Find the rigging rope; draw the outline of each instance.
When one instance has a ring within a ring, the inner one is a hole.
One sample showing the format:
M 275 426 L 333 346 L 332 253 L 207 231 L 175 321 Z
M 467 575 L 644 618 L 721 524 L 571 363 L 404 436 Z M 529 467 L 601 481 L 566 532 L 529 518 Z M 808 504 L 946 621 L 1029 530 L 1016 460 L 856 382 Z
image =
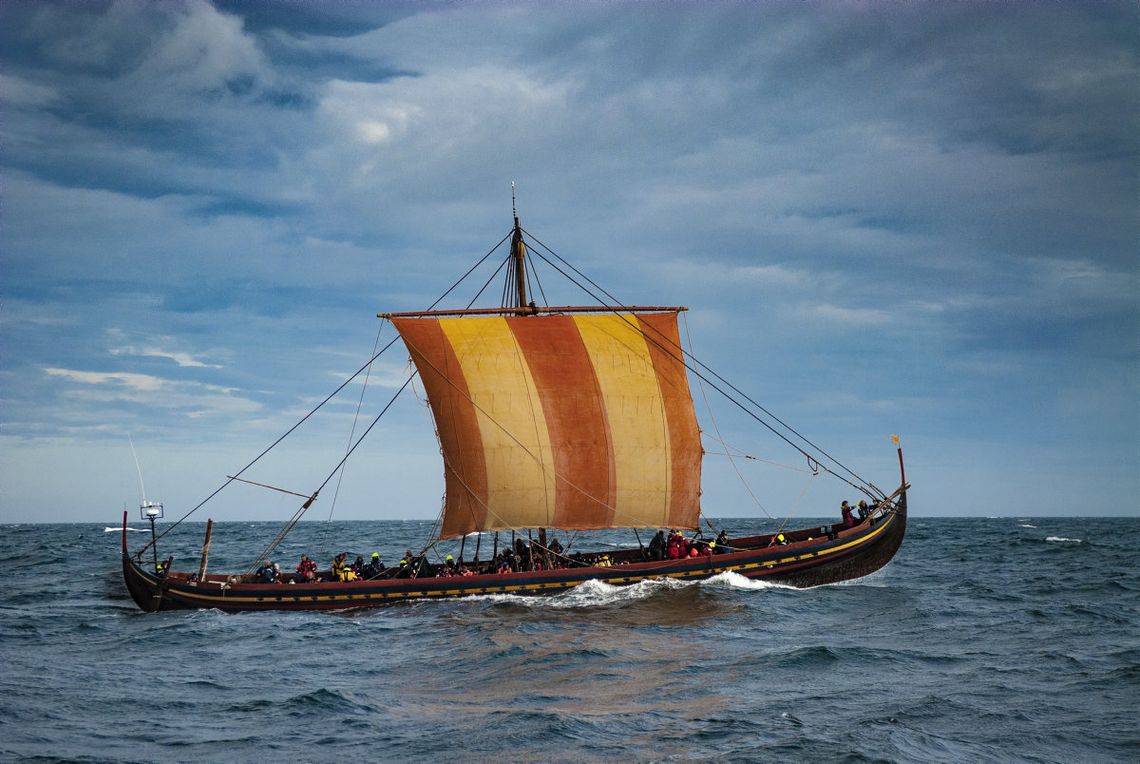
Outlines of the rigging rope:
M 153 544 L 173 530 L 243 474 L 299 427 L 346 387 L 399 339 L 398 334 L 353 374 L 297 422 L 234 475 L 229 477 L 225 482 L 150 541 L 135 552 L 136 557 L 140 557 Z M 499 248 L 512 234 L 508 233 L 473 265 L 429 306 L 428 310 L 434 309 L 438 305 Z
M 672 348 L 668 347 L 661 341 L 650 339 L 656 345 L 681 363 L 696 376 L 704 380 L 728 400 L 812 462 L 814 457 L 761 417 L 712 381 L 705 377 L 685 359 L 687 357 L 790 433 L 827 458 L 834 464 L 860 482 L 854 483 L 820 463 L 820 468 L 838 478 L 862 493 L 872 496 L 873 485 L 851 470 L 810 440 L 788 425 L 699 360 L 693 354 L 663 335 L 662 340 Z M 620 301 L 524 229 L 524 233 L 534 242 L 599 291 L 620 309 L 628 310 Z M 588 289 L 540 252 L 535 251 L 540 258 L 602 305 L 607 305 L 598 295 Z M 613 313 L 629 322 L 616 308 Z M 682 354 L 679 358 L 673 348 Z
M 228 477 L 225 482 L 176 521 L 155 538 L 136 551 L 136 556 L 144 553 L 149 546 L 165 536 L 237 479 L 286 438 L 290 435 L 348 385 L 374 361 L 391 347 L 398 340 L 398 336 L 387 344 L 365 364 L 339 386 L 316 406 L 234 475 Z
M 302 507 L 297 511 L 289 523 L 256 559 L 251 564 L 246 572 L 249 573 L 255 570 L 259 561 L 267 559 L 273 550 L 296 524 L 304 513 L 316 499 L 320 492 L 333 478 L 356 449 L 363 441 L 404 390 L 411 382 L 415 375 L 413 372 L 404 382 L 383 408 L 356 442 L 351 447 Z
M 727 449 L 724 452 L 707 450 L 703 453 L 707 456 L 720 456 L 730 458 L 736 457 L 751 461 L 756 461 L 761 463 L 795 472 L 818 475 L 818 470 L 806 469 L 769 460 L 760 458 L 745 452 L 737 447 L 722 441 L 722 445 Z M 729 453 L 729 450 L 737 452 L 735 454 Z
M 329 527 L 338 498 L 345 471 L 345 469 L 341 469 L 330 505 L 321 541 L 321 548 L 327 556 L 327 543 Z M 370 379 L 371 365 L 366 373 L 354 415 L 352 426 L 346 444 L 346 450 L 350 448 L 356 431 L 363 402 Z M 382 319 L 374 342 L 373 353 L 379 344 L 383 329 L 387 321 Z
M 359 444 L 367 435 L 396 399 L 419 373 L 413 369 L 408 378 L 377 417 L 373 421 L 357 443 L 349 448 L 337 468 L 334 468 L 334 475 L 338 469 L 343 478 L 343 466 L 351 454 Z M 268 555 L 292 529 L 296 524 L 300 517 L 316 497 L 319 492 L 331 478 L 331 474 L 313 495 L 311 500 L 304 505 L 273 541 L 270 546 L 263 555 Z M 467 310 L 471 307 L 491 282 L 495 276 L 511 258 L 507 257 L 501 263 L 478 291 L 474 297 L 467 303 Z M 471 268 L 461 277 L 460 281 L 465 279 L 500 246 L 508 237 L 504 237 L 495 247 L 490 250 Z M 433 308 L 441 301 L 457 286 L 459 282 L 457 282 L 435 301 L 429 309 Z M 333 506 L 330 509 L 328 520 L 331 522 L 332 513 L 336 500 L 336 496 L 339 492 L 340 481 L 338 480 L 336 492 L 334 492 Z M 356 419 L 354 419 L 352 433 L 349 437 L 349 444 L 355 431 L 356 425 Z M 257 563 L 255 561 L 251 567 L 250 573 Z M 439 519 L 442 523 L 442 507 Z M 361 398 L 361 402 L 363 400 L 364 392 L 362 389 Z M 381 332 L 385 323 L 382 322 L 380 329 Z M 377 340 L 378 344 L 380 335 L 378 331 Z M 358 416 L 360 407 L 358 404 L 357 414 Z M 365 388 L 367 385 L 367 379 L 366 377 Z M 426 552 L 426 547 L 421 553 Z M 326 523 L 326 533 L 328 526 Z M 389 342 L 389 346 L 393 343 Z
M 703 381 L 698 378 L 698 385 L 717 440 L 725 449 L 730 463 L 738 478 L 757 507 L 770 519 L 774 519 L 767 509 L 760 502 L 744 477 L 732 456 L 727 453 L 728 446 L 721 433 L 706 392 Z M 691 348 L 692 344 L 687 323 L 687 319 L 683 319 L 687 342 Z
M 545 293 L 532 257 L 528 250 L 525 262 L 528 269 L 528 273 L 530 277 L 533 277 L 534 282 L 537 284 L 543 305 L 549 306 Z

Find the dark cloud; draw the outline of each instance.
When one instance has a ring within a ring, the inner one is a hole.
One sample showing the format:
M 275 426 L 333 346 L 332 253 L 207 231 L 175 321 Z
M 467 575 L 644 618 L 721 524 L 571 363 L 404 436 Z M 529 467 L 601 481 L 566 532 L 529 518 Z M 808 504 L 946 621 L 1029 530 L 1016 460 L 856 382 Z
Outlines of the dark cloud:
M 422 308 L 506 231 L 511 180 L 517 180 L 524 225 L 627 302 L 688 302 L 694 339 L 763 397 L 811 429 L 851 443 L 895 422 L 921 434 L 930 452 L 1005 444 L 1040 444 L 1055 430 L 1074 442 L 1104 440 L 1104 452 L 1135 451 L 1137 437 L 1119 426 L 1137 407 L 1136 200 L 1136 8 L 1130 4 L 831 4 L 773 3 L 378 4 L 101 2 L 0 5 L 3 201 L 4 434 L 99 439 L 102 429 L 146 419 L 173 438 L 214 437 L 225 417 L 261 417 L 298 408 L 330 379 L 317 360 L 348 368 L 372 345 L 375 310 Z M 556 273 L 542 272 L 552 302 L 584 299 Z

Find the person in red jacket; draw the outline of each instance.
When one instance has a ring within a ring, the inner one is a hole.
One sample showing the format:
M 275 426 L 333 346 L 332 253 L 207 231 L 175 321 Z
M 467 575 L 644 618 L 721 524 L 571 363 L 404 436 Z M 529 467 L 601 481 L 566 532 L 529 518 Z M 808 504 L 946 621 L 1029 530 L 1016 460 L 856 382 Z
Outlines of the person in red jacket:
M 317 566 L 315 562 L 305 554 L 302 554 L 300 562 L 296 569 L 297 574 L 294 580 L 305 582 L 310 582 L 315 580 L 317 572 Z
M 852 527 L 855 523 L 853 515 L 853 511 L 848 501 L 844 500 L 841 504 L 840 510 L 841 508 L 842 519 L 844 527 L 848 528 Z

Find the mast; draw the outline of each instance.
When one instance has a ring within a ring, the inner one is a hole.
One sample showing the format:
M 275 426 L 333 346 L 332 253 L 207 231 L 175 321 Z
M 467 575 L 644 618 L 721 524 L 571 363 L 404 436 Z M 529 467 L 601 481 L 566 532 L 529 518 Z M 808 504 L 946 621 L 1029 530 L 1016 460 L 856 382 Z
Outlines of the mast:
M 521 228 L 517 211 L 515 196 L 515 185 L 512 180 L 512 210 L 514 222 L 511 244 L 511 252 L 514 259 L 515 273 L 515 281 L 517 289 L 517 307 L 522 308 L 527 307 L 525 260 L 526 250 L 522 237 Z
M 517 306 L 521 315 L 527 306 L 525 261 L 526 251 L 522 236 L 520 222 L 518 217 L 514 181 L 512 181 L 512 212 L 514 223 L 514 229 L 512 234 L 511 251 L 514 259 L 515 271 L 515 279 L 517 290 Z M 547 543 L 545 527 L 539 527 L 539 543 L 545 553 Z M 534 569 L 534 549 L 533 541 L 528 546 L 530 553 L 531 569 Z

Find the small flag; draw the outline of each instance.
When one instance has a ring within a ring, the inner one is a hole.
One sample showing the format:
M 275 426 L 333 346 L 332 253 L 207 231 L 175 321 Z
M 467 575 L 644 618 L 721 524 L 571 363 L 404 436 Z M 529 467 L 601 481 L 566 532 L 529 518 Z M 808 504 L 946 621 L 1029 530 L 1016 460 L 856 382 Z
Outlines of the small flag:
M 897 435 L 891 435 L 890 438 L 893 445 L 898 446 L 900 443 L 900 437 Z

